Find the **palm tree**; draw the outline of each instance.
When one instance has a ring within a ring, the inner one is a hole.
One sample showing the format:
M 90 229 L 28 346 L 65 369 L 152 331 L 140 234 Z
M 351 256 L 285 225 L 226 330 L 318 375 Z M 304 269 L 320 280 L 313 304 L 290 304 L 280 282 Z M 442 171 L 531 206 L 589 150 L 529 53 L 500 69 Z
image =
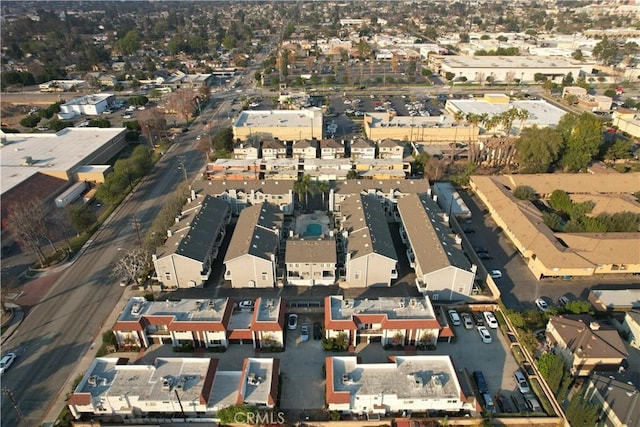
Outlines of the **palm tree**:
M 329 190 L 329 186 L 327 182 L 325 181 L 321 181 L 316 184 L 316 190 L 321 193 L 322 197 L 322 201 L 323 211 L 325 208 L 325 195 Z
M 522 130 L 522 129 L 524 122 L 530 118 L 530 114 L 528 110 L 527 110 L 523 108 L 517 110 L 517 118 L 518 118 L 520 122 L 519 127 L 519 134 Z
M 309 193 L 314 195 L 316 190 L 314 185 L 312 185 L 311 179 L 310 175 L 304 175 L 294 183 L 294 190 L 298 197 L 299 202 L 304 198 L 304 205 L 306 209 L 308 201 L 307 197 Z

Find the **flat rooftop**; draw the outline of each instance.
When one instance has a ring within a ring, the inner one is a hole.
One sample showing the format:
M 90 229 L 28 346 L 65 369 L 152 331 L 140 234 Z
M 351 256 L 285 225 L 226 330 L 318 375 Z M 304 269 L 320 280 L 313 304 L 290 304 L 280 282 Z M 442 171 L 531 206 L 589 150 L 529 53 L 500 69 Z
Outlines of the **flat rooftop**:
M 85 375 L 86 381 L 81 382 L 76 390 L 76 393 L 89 393 L 94 398 L 104 396 L 136 396 L 141 401 L 163 401 L 176 399 L 174 393 L 168 392 L 180 386 L 180 399 L 184 401 L 197 401 L 201 395 L 205 378 L 211 362 L 210 358 L 157 358 L 153 365 L 117 365 L 119 358 L 96 358 L 90 372 Z M 165 379 L 169 380 L 171 384 L 169 391 L 163 384 Z
M 72 168 L 84 161 L 108 142 L 125 132 L 125 128 L 100 128 L 87 127 L 83 128 L 66 128 L 56 133 L 26 134 L 2 133 L 3 143 L 0 149 L 0 185 L 1 193 L 4 193 L 38 172 L 46 174 L 63 172 L 69 174 Z M 23 165 L 25 157 L 31 157 L 31 165 Z
M 185 299 L 178 301 L 148 301 L 142 297 L 134 297 L 129 300 L 119 318 L 118 321 L 137 321 L 140 317 L 159 316 L 172 316 L 175 321 L 221 321 L 229 302 L 227 298 L 211 299 Z M 134 308 L 138 308 L 138 315 L 133 314 Z
M 366 112 L 364 117 L 369 116 L 371 120 L 369 123 L 369 128 L 379 128 L 410 127 L 419 128 L 423 127 L 432 128 L 439 128 L 443 127 L 447 128 L 458 125 L 457 124 L 452 116 L 446 114 L 439 116 L 392 116 L 387 113 L 370 113 Z M 464 127 L 462 124 L 457 127 Z
M 392 320 L 421 319 L 435 319 L 435 314 L 428 297 L 418 297 L 414 298 L 406 297 L 384 297 L 376 299 L 344 299 L 340 296 L 331 296 L 331 320 L 346 320 L 358 315 L 369 314 L 381 314 Z
M 400 399 L 416 398 L 459 399 L 461 395 L 459 382 L 449 356 L 396 356 L 395 363 L 379 363 L 371 364 L 357 363 L 357 357 L 353 356 L 345 357 L 332 357 L 333 370 L 333 384 L 335 392 L 349 392 L 352 396 L 363 395 L 377 395 L 381 393 L 395 395 Z
M 274 322 L 278 320 L 281 308 L 282 298 L 260 298 L 260 303 L 257 308 L 258 312 L 256 318 L 257 322 Z
M 311 126 L 322 126 L 322 114 L 320 110 L 316 109 L 305 109 L 303 110 L 246 110 L 241 112 L 234 125 L 239 128 L 243 127 L 260 128 L 283 127 L 303 127 L 307 128 Z
M 460 111 L 465 114 L 472 114 L 481 115 L 486 113 L 490 116 L 498 115 L 512 108 L 523 109 L 529 112 L 529 118 L 522 123 L 523 127 L 526 127 L 535 125 L 543 127 L 548 126 L 554 126 L 558 124 L 560 120 L 567 112 L 543 100 L 516 100 L 506 104 L 495 104 L 482 99 L 475 100 L 467 99 L 456 99 L 447 101 L 447 109 Z M 513 122 L 513 126 L 519 126 L 520 122 L 517 120 Z
M 556 57 L 524 56 L 475 56 L 456 55 L 452 56 L 444 56 L 441 62 L 453 68 L 507 68 L 514 69 L 547 68 L 573 68 L 580 69 L 581 65 L 570 61 L 564 58 Z
M 268 402 L 272 384 L 273 368 L 273 359 L 248 358 L 248 362 L 246 365 L 246 381 L 242 390 L 243 402 L 249 404 L 260 405 Z
M 243 375 L 243 371 L 216 371 L 211 394 L 209 398 L 208 405 L 216 410 L 237 404 L 238 392 Z
M 63 106 L 80 105 L 95 105 L 115 95 L 114 94 L 102 93 L 100 94 L 95 94 L 87 95 L 72 99 L 63 104 Z
M 251 327 L 253 316 L 253 310 L 243 308 L 239 310 L 234 310 L 230 318 L 227 330 L 246 330 L 251 329 Z

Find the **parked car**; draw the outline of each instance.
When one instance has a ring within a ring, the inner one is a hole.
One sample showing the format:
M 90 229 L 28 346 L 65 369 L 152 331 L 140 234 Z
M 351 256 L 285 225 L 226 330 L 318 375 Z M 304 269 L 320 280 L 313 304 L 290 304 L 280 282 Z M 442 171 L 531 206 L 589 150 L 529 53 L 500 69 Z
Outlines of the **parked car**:
M 481 394 L 488 393 L 488 386 L 482 371 L 474 371 L 472 375 L 476 384 L 478 388 L 478 390 Z
M 472 329 L 474 326 L 474 322 L 470 314 L 466 313 L 462 313 L 461 315 L 463 326 L 464 324 L 465 329 Z
M 452 323 L 454 326 L 458 326 L 461 325 L 461 320 L 459 315 L 456 310 L 452 309 L 451 309 L 447 311 L 449 312 L 448 313 Z
M 490 333 L 486 326 L 480 326 L 477 328 L 480 336 L 483 342 L 484 343 L 488 344 L 492 342 L 492 338 Z
M 0 374 L 4 374 L 12 364 L 17 356 L 16 355 L 15 353 L 11 352 L 9 353 L 8 353 L 0 359 Z
M 518 370 L 514 373 L 514 377 L 518 386 L 519 391 L 523 394 L 526 394 L 530 392 L 530 388 L 526 379 L 523 373 L 519 370 Z
M 494 258 L 488 253 L 486 252 L 480 252 L 478 253 L 477 254 L 479 259 L 484 260 L 490 260 Z
M 513 407 L 509 401 L 505 396 L 501 394 L 497 394 L 496 397 L 496 402 L 499 408 L 500 412 L 505 413 L 513 413 L 514 411 Z
M 502 273 L 500 270 L 494 269 L 495 270 L 491 270 L 490 273 L 491 278 L 495 279 L 499 279 L 502 278 Z
M 321 340 L 323 336 L 322 335 L 322 327 L 320 323 L 321 322 L 315 322 L 313 325 L 313 336 L 314 340 Z
M 549 309 L 549 307 L 547 303 L 543 298 L 540 297 L 535 300 L 535 304 L 540 311 L 545 312 Z
M 484 393 L 483 396 L 485 411 L 486 412 L 491 413 L 495 412 L 495 406 L 490 394 L 488 393 Z
M 241 301 L 238 305 L 242 310 L 242 308 L 247 309 L 251 309 L 254 307 L 254 303 L 256 303 L 252 300 L 243 300 L 245 301 Z
M 308 341 L 309 339 L 309 332 L 307 323 L 303 323 L 302 325 L 301 323 L 301 341 L 304 342 Z
M 519 398 L 517 394 L 511 394 L 511 399 L 514 405 L 517 412 L 525 412 L 529 410 L 528 404 Z
M 536 397 L 532 395 L 526 395 L 525 397 L 525 401 L 528 407 L 531 411 L 532 412 L 544 412 Z
M 474 315 L 474 319 L 476 326 L 483 326 L 484 324 L 484 318 L 482 314 L 481 313 L 477 313 Z
M 298 315 L 294 313 L 290 313 L 288 319 L 288 328 L 289 330 L 293 330 L 297 329 L 298 319 Z
M 497 329 L 498 327 L 498 323 L 496 318 L 494 314 L 488 311 L 484 311 L 486 312 L 483 312 L 483 316 L 486 322 L 486 323 L 489 328 Z

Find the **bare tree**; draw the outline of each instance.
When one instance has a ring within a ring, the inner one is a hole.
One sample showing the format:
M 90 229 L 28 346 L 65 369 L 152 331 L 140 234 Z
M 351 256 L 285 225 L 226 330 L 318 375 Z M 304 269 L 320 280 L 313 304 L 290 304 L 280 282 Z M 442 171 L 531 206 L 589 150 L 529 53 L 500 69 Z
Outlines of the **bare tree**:
M 7 226 L 16 241 L 24 251 L 31 253 L 37 256 L 41 266 L 44 266 L 46 258 L 41 248 L 42 238 L 47 231 L 43 221 L 40 221 L 37 215 L 39 209 L 38 205 L 43 203 L 38 200 L 32 200 L 22 203 L 17 203 L 10 207 L 7 217 Z
M 195 101 L 195 95 L 192 91 L 186 90 L 180 90 L 171 95 L 168 99 L 167 104 L 170 110 L 174 111 L 186 121 L 184 122 L 188 122 L 190 117 L 194 114 L 196 106 Z
M 514 81 L 515 79 L 515 72 L 511 71 L 510 71 L 505 74 L 505 81 L 509 87 Z
M 154 146 L 154 141 L 160 134 L 166 130 L 166 120 L 163 113 L 156 108 L 152 108 L 142 111 L 138 116 L 138 122 L 152 149 Z
M 137 247 L 126 252 L 116 261 L 111 274 L 115 278 L 136 282 L 136 280 L 145 269 L 149 266 L 151 255 L 149 251 L 145 248 Z

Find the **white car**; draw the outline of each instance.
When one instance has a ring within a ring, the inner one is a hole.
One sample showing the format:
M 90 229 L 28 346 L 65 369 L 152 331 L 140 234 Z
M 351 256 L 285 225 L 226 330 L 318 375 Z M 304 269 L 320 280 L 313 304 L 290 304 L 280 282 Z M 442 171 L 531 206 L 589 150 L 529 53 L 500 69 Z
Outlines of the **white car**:
M 243 308 L 250 309 L 254 307 L 254 301 L 250 300 L 245 300 L 243 301 L 242 301 L 237 305 L 241 308 Z
M 309 334 L 308 327 L 307 323 L 303 323 L 301 326 L 301 341 L 304 342 L 308 341 L 309 339 Z
M 491 278 L 495 279 L 499 279 L 502 278 L 502 272 L 499 270 L 491 270 L 490 273 Z
M 16 357 L 16 353 L 10 352 L 12 353 L 8 353 L 0 359 L 0 374 L 4 374 L 8 369 L 14 361 Z
M 293 330 L 297 329 L 298 316 L 294 313 L 290 313 L 288 319 L 288 328 L 289 330 Z
M 492 313 L 488 311 L 484 311 L 483 314 L 487 326 L 493 329 L 497 329 L 498 327 L 498 323 L 496 318 L 493 313 Z
M 451 309 L 447 311 L 449 312 L 448 313 L 452 323 L 454 326 L 458 326 L 461 325 L 461 319 L 459 315 L 456 310 L 452 309 Z
M 524 375 L 520 370 L 518 370 L 514 373 L 514 377 L 517 383 L 519 391 L 523 394 L 526 394 L 530 392 L 530 388 Z
M 483 342 L 488 344 L 492 342 L 492 338 L 490 333 L 486 326 L 479 326 L 477 329 L 480 336 Z
M 549 309 L 549 307 L 546 301 L 542 298 L 538 298 L 535 300 L 535 304 L 540 311 L 545 312 Z

